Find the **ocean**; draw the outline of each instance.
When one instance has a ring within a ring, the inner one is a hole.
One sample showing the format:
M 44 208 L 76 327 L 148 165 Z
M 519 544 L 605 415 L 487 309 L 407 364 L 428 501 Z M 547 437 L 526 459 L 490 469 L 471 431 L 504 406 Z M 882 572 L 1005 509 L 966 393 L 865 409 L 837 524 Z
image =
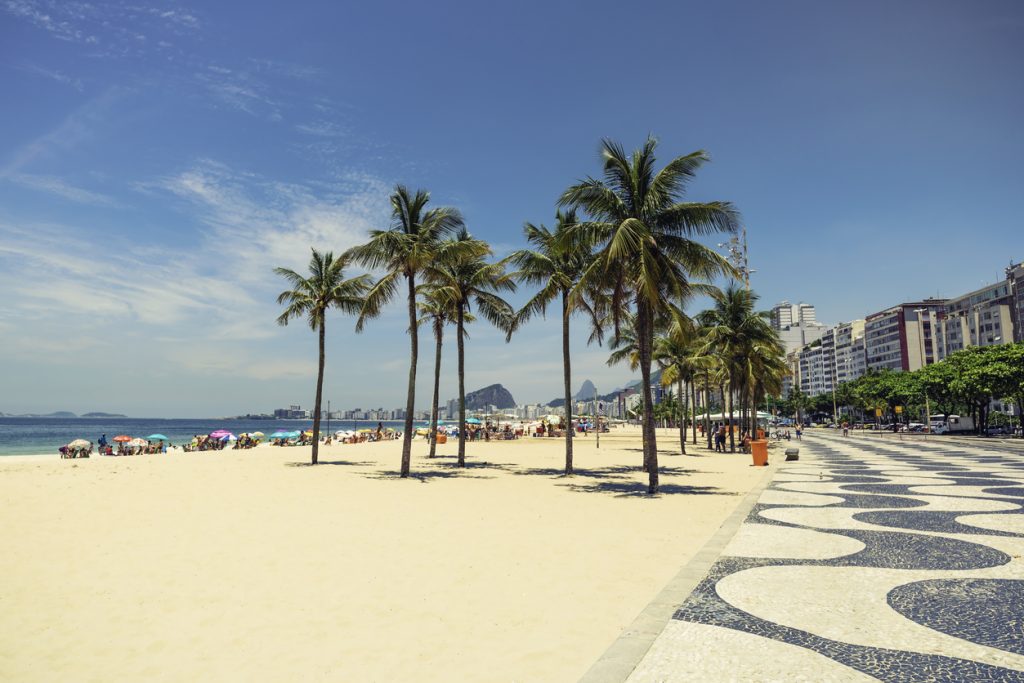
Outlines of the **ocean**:
M 175 445 L 180 445 L 198 434 L 208 434 L 216 430 L 225 429 L 234 433 L 261 431 L 268 435 L 276 431 L 290 431 L 312 428 L 312 420 L 178 419 L 140 418 L 40 418 L 1 417 L 0 422 L 0 456 L 15 455 L 57 454 L 59 447 L 79 437 L 96 443 L 102 434 L 106 434 L 108 441 L 121 434 L 144 438 L 151 434 L 163 434 Z M 333 420 L 329 421 L 331 431 L 376 427 L 378 421 L 362 420 Z M 383 421 L 384 426 L 402 430 L 405 421 Z M 327 420 L 322 420 L 321 430 L 327 432 Z M 426 423 L 416 422 L 418 426 Z

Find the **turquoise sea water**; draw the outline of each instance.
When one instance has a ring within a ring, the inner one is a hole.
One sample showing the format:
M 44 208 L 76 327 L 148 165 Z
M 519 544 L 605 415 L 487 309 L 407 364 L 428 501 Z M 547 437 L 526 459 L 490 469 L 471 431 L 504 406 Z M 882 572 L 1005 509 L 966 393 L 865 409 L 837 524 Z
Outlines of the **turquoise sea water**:
M 312 420 L 270 420 L 107 418 L 98 419 L 80 418 L 0 418 L 0 456 L 32 454 L 57 454 L 59 447 L 75 439 L 82 438 L 96 443 L 102 434 L 106 434 L 108 441 L 121 434 L 144 438 L 151 434 L 162 434 L 168 437 L 174 445 L 179 445 L 198 434 L 206 434 L 222 429 L 236 433 L 261 431 L 268 435 L 277 430 L 292 431 L 312 428 Z M 329 423 L 331 431 L 342 429 L 375 428 L 378 421 L 333 420 Z M 401 430 L 405 423 L 401 421 L 384 421 L 384 426 Z M 327 421 L 323 420 L 321 430 L 327 431 Z

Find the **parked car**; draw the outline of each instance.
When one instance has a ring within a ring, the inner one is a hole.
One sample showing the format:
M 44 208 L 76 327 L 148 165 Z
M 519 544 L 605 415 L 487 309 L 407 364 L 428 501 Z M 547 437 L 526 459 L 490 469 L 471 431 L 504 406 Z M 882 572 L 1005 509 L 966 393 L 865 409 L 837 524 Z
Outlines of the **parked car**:
M 986 429 L 986 435 L 991 436 L 997 436 L 1012 435 L 1013 431 L 1009 426 L 994 426 Z

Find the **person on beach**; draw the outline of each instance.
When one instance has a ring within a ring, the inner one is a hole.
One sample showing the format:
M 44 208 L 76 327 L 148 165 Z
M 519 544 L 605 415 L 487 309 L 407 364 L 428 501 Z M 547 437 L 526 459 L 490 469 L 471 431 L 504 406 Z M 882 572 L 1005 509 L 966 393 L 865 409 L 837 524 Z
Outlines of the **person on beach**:
M 105 434 L 102 434 L 97 443 L 98 443 L 99 446 L 101 450 L 106 448 L 107 444 L 107 439 Z
M 802 426 L 798 425 L 795 430 L 796 437 L 799 442 L 801 440 L 802 430 Z
M 376 432 L 376 440 L 379 441 L 382 439 L 383 433 L 383 427 L 382 422 L 378 422 L 378 424 Z

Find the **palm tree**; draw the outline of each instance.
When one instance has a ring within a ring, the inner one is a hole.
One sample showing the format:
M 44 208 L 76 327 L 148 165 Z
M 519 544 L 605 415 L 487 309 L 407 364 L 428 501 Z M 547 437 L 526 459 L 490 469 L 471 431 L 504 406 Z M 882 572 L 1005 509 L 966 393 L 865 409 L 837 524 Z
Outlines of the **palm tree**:
M 421 297 L 417 305 L 421 315 L 419 323 L 425 324 L 429 323 L 435 337 L 435 356 L 434 381 L 431 408 L 431 421 L 429 433 L 430 445 L 429 458 L 436 458 L 436 440 L 438 424 L 440 373 L 441 368 L 444 327 L 455 320 L 456 312 L 452 303 L 433 285 L 426 283 L 419 286 Z M 474 319 L 472 314 L 466 313 L 465 318 L 468 323 Z
M 335 258 L 332 252 L 321 253 L 312 248 L 312 256 L 309 264 L 310 276 L 305 277 L 290 269 L 282 267 L 275 268 L 274 272 L 288 280 L 293 289 L 283 291 L 277 298 L 277 304 L 287 306 L 277 319 L 279 325 L 286 326 L 292 318 L 305 317 L 311 329 L 318 332 L 319 353 L 313 424 L 312 465 L 317 465 L 320 427 L 323 380 L 325 365 L 325 329 L 326 313 L 329 308 L 336 308 L 345 313 L 354 314 L 360 311 L 365 301 L 365 295 L 370 286 L 371 278 L 367 275 L 346 279 L 343 271 L 350 261 L 346 255 Z
M 663 386 L 677 384 L 678 394 L 682 401 L 682 418 L 679 423 L 681 454 L 686 455 L 686 438 L 687 418 L 689 410 L 689 396 L 683 384 L 688 384 L 693 388 L 693 380 L 697 370 L 697 365 L 693 355 L 697 331 L 691 318 L 683 318 L 675 321 L 666 333 L 655 338 L 652 356 L 662 369 L 661 381 Z
M 584 210 L 591 220 L 577 223 L 576 230 L 584 242 L 598 246 L 597 256 L 577 285 L 585 290 L 601 287 L 610 292 L 611 306 L 616 322 L 630 304 L 635 310 L 644 412 L 644 452 L 649 475 L 649 493 L 658 492 L 658 471 L 650 381 L 655 318 L 673 302 L 688 300 L 694 280 L 705 281 L 736 272 L 725 258 L 690 238 L 722 231 L 735 232 L 738 218 L 730 203 L 718 201 L 704 203 L 680 201 L 687 184 L 709 157 L 701 150 L 672 160 L 662 170 L 655 173 L 655 140 L 649 137 L 643 147 L 628 158 L 620 145 L 607 139 L 602 142 L 604 180 L 587 178 L 567 189 L 560 199 L 560 205 Z
M 391 301 L 398 292 L 400 279 L 405 278 L 407 286 L 410 346 L 411 350 L 400 477 L 408 477 L 410 470 L 418 347 L 416 304 L 416 277 L 435 257 L 438 244 L 442 238 L 463 226 L 462 216 L 456 209 L 443 207 L 426 210 L 430 194 L 424 190 L 417 190 L 414 195 L 404 186 L 398 184 L 390 198 L 392 207 L 392 226 L 386 230 L 371 230 L 368 243 L 352 248 L 348 252 L 352 259 L 371 269 L 386 271 L 369 291 L 357 323 L 357 331 L 361 331 L 367 319 L 377 316 L 385 304 Z
M 457 334 L 459 400 L 459 430 L 458 465 L 465 468 L 465 355 L 464 351 L 465 327 L 473 303 L 481 315 L 501 330 L 507 333 L 513 328 L 515 314 L 512 307 L 496 293 L 516 290 L 515 282 L 505 271 L 503 263 L 489 263 L 485 258 L 493 254 L 486 242 L 474 238 L 463 228 L 456 237 L 446 241 L 438 248 L 438 256 L 426 272 L 427 279 L 437 290 L 438 296 L 448 301 L 454 309 Z
M 751 393 L 752 373 L 751 357 L 758 346 L 763 346 L 761 356 L 768 357 L 768 347 L 778 348 L 778 335 L 769 325 L 767 313 L 754 311 L 754 305 L 758 298 L 756 294 L 746 290 L 733 282 L 723 290 L 712 294 L 714 306 L 697 316 L 706 330 L 703 352 L 718 354 L 728 377 L 729 399 L 730 449 L 735 451 L 735 441 L 732 427 L 734 420 L 734 396 L 738 393 L 743 399 L 744 405 Z
M 565 437 L 565 475 L 573 474 L 573 450 L 571 369 L 570 348 L 570 319 L 573 313 L 585 310 L 594 322 L 591 338 L 600 340 L 601 328 L 596 322 L 597 314 L 587 297 L 570 295 L 592 259 L 590 250 L 569 235 L 569 228 L 576 223 L 576 211 L 557 212 L 554 231 L 528 223 L 524 225 L 525 236 L 534 248 L 515 251 L 505 259 L 517 269 L 510 276 L 518 281 L 540 286 L 540 290 L 517 312 L 512 326 L 516 328 L 535 314 L 545 315 L 549 304 L 560 298 L 562 326 L 563 384 L 567 427 Z

